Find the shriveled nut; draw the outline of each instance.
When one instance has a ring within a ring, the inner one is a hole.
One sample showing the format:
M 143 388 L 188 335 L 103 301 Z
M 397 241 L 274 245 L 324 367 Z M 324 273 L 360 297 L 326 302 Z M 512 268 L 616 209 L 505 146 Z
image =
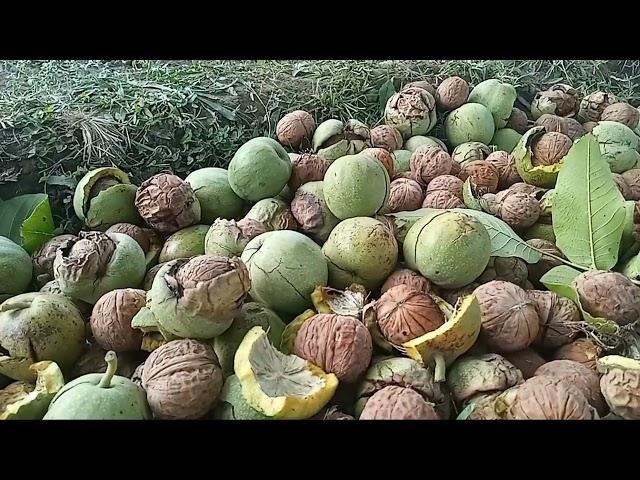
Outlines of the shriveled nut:
M 162 245 L 162 240 L 154 230 L 147 228 L 143 228 L 136 225 L 125 223 L 118 223 L 106 230 L 106 233 L 120 233 L 128 235 L 135 240 L 141 247 L 145 254 L 148 254 L 151 249 L 155 247 L 159 249 Z
M 506 127 L 514 130 L 523 135 L 526 131 L 528 126 L 528 118 L 525 112 L 519 109 L 514 107 L 510 116 L 507 122 Z
M 389 200 L 388 198 L 387 207 L 390 212 L 409 211 L 416 210 L 420 208 L 424 200 L 424 194 L 422 188 L 419 183 L 411 179 L 401 178 L 392 181 L 390 185 Z
M 421 395 L 412 389 L 394 386 L 388 386 L 372 395 L 367 402 L 359 418 L 361 420 L 438 420 L 439 418 L 432 404 L 425 401 Z
M 515 257 L 492 257 L 487 267 L 483 273 L 476 281 L 479 283 L 485 283 L 494 280 L 500 280 L 507 281 L 522 286 L 527 279 L 528 272 L 526 262 L 519 258 Z
M 534 126 L 544 126 L 547 133 L 552 132 L 558 132 L 563 134 L 568 135 L 569 131 L 569 126 L 566 118 L 551 114 L 544 114 L 537 119 L 534 123 Z
M 438 191 L 448 191 L 463 201 L 463 188 L 464 182 L 456 176 L 452 175 L 442 175 L 435 178 L 429 182 L 425 191 L 427 194 Z
M 634 168 L 622 173 L 621 176 L 624 181 L 628 187 L 628 192 L 626 196 L 622 191 L 625 200 L 631 200 L 636 201 L 640 200 L 640 169 L 636 169 Z M 615 181 L 615 175 L 614 178 Z
M 372 350 L 372 341 L 371 336 L 364 324 L 354 317 L 331 314 L 317 314 L 304 322 L 297 334 L 294 345 L 294 354 L 318 366 L 328 373 L 334 373 L 338 378 L 340 382 L 349 383 L 356 381 L 366 370 L 371 360 Z
M 461 171 L 458 176 L 464 181 L 470 176 L 479 194 L 494 193 L 497 191 L 499 179 L 499 173 L 496 167 L 491 163 L 484 160 L 478 160 L 476 161 L 468 162 L 461 167 Z
M 395 270 L 387 279 L 381 287 L 381 293 L 383 294 L 390 289 L 399 285 L 405 285 L 412 290 L 430 294 L 435 292 L 435 288 L 430 281 L 415 271 L 405 268 L 400 268 L 402 269 Z
M 52 238 L 48 241 L 40 248 L 32 254 L 33 268 L 33 275 L 39 286 L 43 286 L 54 279 L 53 265 L 56 255 L 57 249 L 65 244 L 68 240 L 72 240 L 76 238 L 76 235 L 64 234 Z
M 426 144 L 417 148 L 411 156 L 410 167 L 415 180 L 423 186 L 427 185 L 435 178 L 441 175 L 448 175 L 451 171 L 453 165 L 453 161 L 448 153 L 440 148 Z
M 385 339 L 393 345 L 400 345 L 421 336 L 438 328 L 444 323 L 445 319 L 443 312 L 429 294 L 414 290 L 405 285 L 398 285 L 385 292 L 376 302 L 374 308 L 377 319 L 377 325 Z
M 509 189 L 507 193 L 498 200 L 497 211 L 497 216 L 511 226 L 517 228 L 524 228 L 532 226 L 539 218 L 541 213 L 540 202 L 533 196 L 522 191 Z
M 142 387 L 146 390 L 148 403 L 157 419 L 201 419 L 214 407 L 222 388 L 223 380 L 218 360 L 211 346 L 192 339 L 182 339 L 168 342 L 152 352 L 145 362 L 142 371 Z
M 606 401 L 612 412 L 622 419 L 631 420 L 640 420 L 640 369 L 636 368 L 619 368 L 615 367 L 605 369 L 604 374 L 600 380 L 600 387 Z
M 196 224 L 200 221 L 201 211 L 199 202 L 191 186 L 175 175 L 167 174 L 158 174 L 148 179 L 140 185 L 136 194 L 135 204 L 141 216 L 150 227 L 162 234 L 168 235 L 188 226 Z
M 421 80 L 420 81 L 416 81 L 405 84 L 401 89 L 404 90 L 416 87 L 425 90 L 429 93 L 435 98 L 437 89 L 435 85 L 431 81 Z
M 441 82 L 436 91 L 435 97 L 438 108 L 445 111 L 453 110 L 461 106 L 467 101 L 469 94 L 469 85 L 464 79 L 456 76 L 447 78 Z
M 130 327 L 133 318 L 146 303 L 146 291 L 136 289 L 116 289 L 102 296 L 94 306 L 90 320 L 91 330 L 96 341 L 103 349 L 118 352 L 136 351 L 141 349 L 143 331 Z
M 516 420 L 591 420 L 597 418 L 596 410 L 590 404 L 582 392 L 568 381 L 546 376 L 534 376 L 515 389 L 515 397 L 508 410 L 508 418 Z
M 372 147 L 383 148 L 391 152 L 401 149 L 403 145 L 403 141 L 402 136 L 396 128 L 386 125 L 380 125 L 370 130 L 370 139 Z
M 506 352 L 502 355 L 511 363 L 521 371 L 524 379 L 528 379 L 534 376 L 537 369 L 546 363 L 546 360 L 539 355 L 536 351 L 531 348 L 528 348 L 514 352 Z
M 631 194 L 631 190 L 624 177 L 621 174 L 613 173 L 611 174 L 618 189 L 622 195 L 625 200 L 637 200 L 630 198 Z M 637 171 L 640 173 L 640 170 Z
M 578 119 L 584 124 L 586 122 L 598 122 L 601 118 L 603 112 L 608 106 L 618 102 L 617 98 L 612 94 L 600 91 L 596 91 L 583 98 L 580 104 L 578 115 Z
M 296 155 L 296 158 L 292 160 L 292 173 L 288 185 L 291 191 L 294 192 L 303 184 L 310 182 L 323 180 L 325 174 L 329 164 L 325 159 L 315 154 L 307 153 Z
M 309 148 L 311 144 L 311 140 L 316 128 L 316 124 L 311 114 L 305 111 L 298 110 L 287 114 L 281 119 L 276 126 L 276 134 L 279 142 L 285 146 L 289 146 L 294 149 Z
M 480 336 L 488 346 L 505 352 L 521 350 L 531 345 L 539 333 L 539 318 L 534 304 L 526 291 L 514 284 L 502 281 L 491 281 L 477 288 L 473 292 L 480 304 L 482 326 Z
M 586 131 L 582 124 L 573 118 L 564 118 L 567 126 L 567 135 L 571 140 L 575 142 L 579 138 L 586 134 Z
M 602 352 L 602 348 L 590 339 L 586 338 L 578 338 L 572 342 L 559 348 L 553 353 L 552 360 L 571 360 L 582 364 L 593 370 L 596 370 L 596 363 Z
M 569 360 L 554 360 L 543 365 L 535 372 L 535 376 L 546 376 L 561 380 L 566 380 L 581 391 L 587 399 L 592 407 L 596 409 L 600 415 L 605 414 L 607 409 L 605 401 L 600 390 L 600 377 L 595 371 L 577 362 Z
M 395 158 L 393 153 L 383 148 L 367 148 L 362 150 L 361 154 L 368 156 L 377 160 L 382 164 L 391 178 L 395 177 Z

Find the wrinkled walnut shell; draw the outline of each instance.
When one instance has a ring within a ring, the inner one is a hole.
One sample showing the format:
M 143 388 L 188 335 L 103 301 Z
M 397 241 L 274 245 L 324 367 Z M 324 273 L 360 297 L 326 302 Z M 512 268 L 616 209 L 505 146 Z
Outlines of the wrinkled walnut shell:
M 383 148 L 390 152 L 401 149 L 403 145 L 403 141 L 402 136 L 396 128 L 386 125 L 380 125 L 370 130 L 370 140 L 373 148 Z
M 148 179 L 140 185 L 136 193 L 135 204 L 141 216 L 150 227 L 164 235 L 169 235 L 181 229 L 199 223 L 201 216 L 200 204 L 190 184 L 172 174 L 158 174 Z
M 572 145 L 571 139 L 565 134 L 557 132 L 549 132 L 544 134 L 535 140 L 532 145 L 532 156 L 531 161 L 534 166 L 551 165 L 558 163 L 567 155 Z
M 462 165 L 461 170 L 458 176 L 463 181 L 470 177 L 479 195 L 482 195 L 488 193 L 496 193 L 499 181 L 499 173 L 496 167 L 491 163 L 484 160 L 477 160 L 466 163 Z
M 505 352 L 521 350 L 531 345 L 539 333 L 539 318 L 534 304 L 525 290 L 512 283 L 501 281 L 491 281 L 475 289 L 474 293 L 479 301 L 481 313 L 481 337 L 488 346 Z
M 569 131 L 569 125 L 566 118 L 551 114 L 543 114 L 534 122 L 534 126 L 544 126 L 547 133 L 552 132 L 556 132 L 568 135 Z
M 524 379 L 528 379 L 534 376 L 537 369 L 546 363 L 546 360 L 539 355 L 536 351 L 531 348 L 527 348 L 514 352 L 507 352 L 503 353 L 504 357 L 517 368 L 521 371 Z
M 559 348 L 553 353 L 552 360 L 571 360 L 582 364 L 595 371 L 597 368 L 597 360 L 600 356 L 602 352 L 602 348 L 590 339 L 584 338 L 578 338 L 572 342 Z
M 169 341 L 152 352 L 145 362 L 142 371 L 142 385 L 146 392 L 148 402 L 156 418 L 163 419 L 199 419 L 205 416 L 214 406 L 222 389 L 223 379 L 217 356 L 211 346 L 191 339 Z
M 600 381 L 600 387 L 607 404 L 613 413 L 626 420 L 640 420 L 640 370 L 623 369 L 613 368 L 603 375 Z
M 602 112 L 600 119 L 600 121 L 615 121 L 624 124 L 633 130 L 637 127 L 640 120 L 640 111 L 629 104 L 625 102 L 617 102 L 606 107 Z
M 515 157 L 509 153 L 504 151 L 497 151 L 491 153 L 485 160 L 494 166 L 498 173 L 499 180 L 498 181 L 498 190 L 504 190 L 519 182 L 523 182 L 517 171 L 515 164 Z
M 469 94 L 469 85 L 464 79 L 456 76 L 447 78 L 441 82 L 436 91 L 435 97 L 438 108 L 445 111 L 451 111 L 463 105 L 467 101 Z
M 509 189 L 505 195 L 495 197 L 498 202 L 497 209 L 497 216 L 514 228 L 526 228 L 532 226 L 539 218 L 541 214 L 540 202 L 533 196 L 523 191 L 515 189 Z
M 465 204 L 459 197 L 448 191 L 435 191 L 426 194 L 421 208 L 447 209 L 458 208 L 465 208 Z
M 370 362 L 372 354 L 372 339 L 365 325 L 354 317 L 331 314 L 317 314 L 304 322 L 296 336 L 294 347 L 294 354 L 318 366 L 328 373 L 334 373 L 338 378 L 340 382 L 349 383 L 356 381 L 366 370 Z
M 536 347 L 544 349 L 555 349 L 563 345 L 570 343 L 580 332 L 578 326 L 581 321 L 581 315 L 576 305 L 569 298 L 562 297 L 553 292 L 537 290 L 532 290 L 528 293 L 533 300 L 540 319 L 540 330 L 537 338 L 535 342 Z
M 607 319 L 613 321 L 622 326 L 635 322 L 640 318 L 640 288 L 622 273 L 597 270 L 590 270 L 579 275 L 573 282 L 579 296 L 582 307 L 593 316 Z
M 432 404 L 425 401 L 421 395 L 412 389 L 395 386 L 389 386 L 380 390 L 371 396 L 367 402 L 359 418 L 361 420 L 438 420 L 439 418 Z
M 389 197 L 387 203 L 388 212 L 412 211 L 420 208 L 424 200 L 424 194 L 422 188 L 419 183 L 411 179 L 401 178 L 392 181 L 390 185 Z
M 102 296 L 94 306 L 90 320 L 91 330 L 97 343 L 106 350 L 112 350 L 116 352 L 140 351 L 143 333 L 139 330 L 132 328 L 131 323 L 133 318 L 146 303 L 146 291 L 137 289 L 116 289 Z
M 435 293 L 435 288 L 429 280 L 412 270 L 405 268 L 400 268 L 402 269 L 395 270 L 387 279 L 381 287 L 381 294 L 383 294 L 390 289 L 399 285 L 405 285 L 411 289 L 420 292 L 430 294 Z
M 384 167 L 391 178 L 395 177 L 395 157 L 393 153 L 383 148 L 367 148 L 362 150 L 361 154 L 366 155 L 379 161 Z
M 456 176 L 452 175 L 440 175 L 432 180 L 427 186 L 426 191 L 425 189 L 426 194 L 439 191 L 447 191 L 462 200 L 463 200 L 463 188 L 464 182 Z
M 412 154 L 410 161 L 410 168 L 414 179 L 423 186 L 427 185 L 435 178 L 441 175 L 446 175 L 450 174 L 454 162 L 449 154 L 440 148 L 427 144 L 419 146 Z
M 387 341 L 394 345 L 400 345 L 439 328 L 445 322 L 445 316 L 435 301 L 428 294 L 412 289 L 405 285 L 398 285 L 385 292 L 376 302 L 374 308 L 377 319 L 378 328 Z
M 52 238 L 46 242 L 43 246 L 32 254 L 33 268 L 33 275 L 39 286 L 43 286 L 54 279 L 53 265 L 56 255 L 57 249 L 63 245 L 68 241 L 76 238 L 76 235 L 64 234 Z
M 290 179 L 288 183 L 291 192 L 294 192 L 303 184 L 310 182 L 323 180 L 324 176 L 329 165 L 325 159 L 315 154 L 307 153 L 296 155 L 296 158 L 292 160 L 292 171 Z
M 509 128 L 514 130 L 521 134 L 524 134 L 528 128 L 528 118 L 525 112 L 519 109 L 514 107 L 505 127 L 505 128 Z
M 279 142 L 283 145 L 288 146 L 296 150 L 303 148 L 309 148 L 311 144 L 311 140 L 316 128 L 316 124 L 311 114 L 306 111 L 298 110 L 287 114 L 280 119 L 276 127 L 276 134 Z
M 640 200 L 640 169 L 636 169 L 634 168 L 622 173 L 621 176 L 625 183 L 628 187 L 628 191 L 626 195 L 623 191 L 622 193 L 626 200 L 631 200 L 636 201 Z M 615 175 L 614 178 L 615 181 Z

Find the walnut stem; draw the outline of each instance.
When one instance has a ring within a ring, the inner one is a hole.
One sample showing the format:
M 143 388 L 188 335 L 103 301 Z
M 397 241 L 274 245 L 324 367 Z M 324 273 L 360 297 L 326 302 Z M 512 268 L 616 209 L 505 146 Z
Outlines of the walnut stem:
M 435 379 L 434 377 L 435 382 L 443 382 L 445 379 L 446 363 L 444 357 L 442 353 L 439 352 L 434 355 L 435 365 Z
M 111 381 L 117 369 L 117 357 L 114 351 L 109 351 L 105 356 L 105 360 L 107 363 L 107 369 L 97 387 L 103 388 L 107 388 L 111 387 Z

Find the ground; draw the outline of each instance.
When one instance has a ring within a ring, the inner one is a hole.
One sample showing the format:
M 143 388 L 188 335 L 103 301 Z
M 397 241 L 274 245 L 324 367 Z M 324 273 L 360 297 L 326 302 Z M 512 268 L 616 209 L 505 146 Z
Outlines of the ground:
M 172 171 L 181 176 L 204 166 L 226 166 L 236 150 L 242 143 L 255 136 L 273 136 L 276 123 L 284 113 L 296 109 L 311 111 L 319 122 L 329 118 L 355 118 L 373 127 L 382 120 L 381 94 L 390 79 L 396 88 L 410 81 L 427 79 L 437 81 L 454 74 L 461 76 L 473 84 L 488 78 L 499 78 L 517 85 L 521 104 L 527 105 L 536 91 L 558 82 L 570 84 L 584 94 L 600 89 L 613 93 L 636 106 L 640 103 L 640 61 L 397 61 L 214 61 L 198 62 L 110 61 L 0 61 L 0 196 L 5 198 L 18 193 L 47 191 L 50 195 L 56 219 L 62 229 L 69 229 L 75 221 L 71 206 L 72 193 L 76 183 L 89 168 L 113 164 L 128 172 L 136 183 L 159 171 Z

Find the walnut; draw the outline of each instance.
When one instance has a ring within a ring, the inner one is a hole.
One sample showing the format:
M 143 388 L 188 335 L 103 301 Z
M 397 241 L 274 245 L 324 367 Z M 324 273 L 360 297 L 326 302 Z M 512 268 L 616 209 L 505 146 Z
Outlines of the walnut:
M 106 233 L 120 233 L 128 235 L 136 241 L 144 251 L 145 255 L 149 253 L 151 249 L 155 247 L 159 250 L 162 245 L 162 240 L 154 230 L 147 228 L 143 228 L 136 225 L 125 223 L 117 223 L 106 230 Z
M 536 351 L 531 348 L 527 348 L 525 349 L 513 352 L 504 352 L 503 355 L 506 359 L 522 372 L 524 379 L 528 379 L 534 376 L 537 369 L 546 363 L 546 360 L 539 355 Z
M 618 189 L 622 195 L 625 200 L 637 200 L 630 198 L 631 194 L 631 190 L 629 186 L 624 177 L 620 174 L 615 173 L 611 173 L 614 181 Z M 640 170 L 637 171 L 640 173 Z M 640 181 L 640 176 L 639 179 Z
M 438 191 L 448 191 L 463 201 L 463 188 L 464 182 L 456 176 L 452 175 L 441 175 L 430 181 L 425 190 L 426 194 Z
M 395 386 L 387 386 L 372 395 L 367 402 L 359 418 L 361 420 L 439 420 L 438 415 L 432 404 L 425 401 L 421 395 L 412 389 Z
M 522 180 L 515 166 L 515 157 L 510 153 L 503 151 L 496 151 L 487 156 L 486 161 L 495 167 L 498 172 L 498 190 L 505 190 L 514 184 L 522 181 Z
M 427 91 L 431 96 L 435 98 L 437 90 L 435 85 L 428 81 L 415 81 L 405 84 L 402 88 L 402 90 L 410 89 L 415 87 L 416 88 L 420 88 Z
M 532 226 L 539 218 L 541 214 L 540 202 L 534 196 L 529 194 L 522 190 L 512 188 L 502 195 L 496 196 L 497 207 L 496 212 L 497 216 L 514 228 L 526 228 Z
M 43 286 L 54 279 L 53 265 L 56 255 L 57 249 L 68 241 L 76 238 L 76 235 L 66 234 L 53 237 L 49 240 L 41 247 L 37 251 L 32 254 L 33 270 L 33 275 L 39 286 Z
M 566 134 L 572 141 L 576 141 L 579 138 L 585 135 L 586 131 L 582 124 L 573 118 L 564 118 L 567 126 L 567 130 Z
M 295 192 L 300 186 L 306 183 L 316 181 L 322 181 L 329 165 L 329 163 L 323 158 L 315 154 L 305 153 L 296 156 L 292 161 L 292 173 L 288 185 L 291 192 Z
M 169 235 L 181 229 L 199 223 L 201 216 L 201 211 L 199 202 L 190 184 L 172 174 L 159 174 L 150 178 L 141 184 L 136 193 L 135 204 L 141 216 L 150 227 L 162 234 Z
M 311 145 L 311 140 L 316 128 L 316 124 L 311 114 L 305 111 L 299 110 L 287 114 L 279 120 L 276 126 L 276 134 L 279 142 L 283 145 L 288 146 L 296 150 L 303 148 L 309 148 Z
M 580 98 L 578 92 L 569 85 L 561 84 L 557 84 L 544 91 L 538 92 L 532 102 L 531 107 L 532 115 L 536 118 L 546 113 L 558 115 L 562 117 L 574 117 L 578 112 L 580 104 Z
M 373 148 L 383 148 L 390 152 L 401 149 L 403 145 L 403 141 L 402 136 L 396 128 L 386 125 L 380 125 L 370 130 L 370 140 Z
M 509 128 L 514 130 L 521 134 L 523 134 L 527 131 L 528 127 L 528 118 L 525 112 L 519 109 L 514 107 L 505 127 L 505 128 Z
M 538 284 L 543 275 L 553 268 L 562 264 L 561 261 L 543 254 L 542 258 L 536 263 L 532 263 L 527 265 L 529 273 L 529 278 L 534 284 Z M 560 258 L 564 259 L 565 257 L 553 242 L 543 239 L 531 239 L 526 242 L 533 247 Z
M 598 126 L 598 122 L 586 122 L 582 124 L 582 125 L 585 131 L 586 132 L 591 133 L 594 127 Z
M 373 158 L 377 160 L 382 164 L 389 174 L 389 178 L 393 178 L 395 175 L 395 157 L 393 153 L 383 148 L 367 148 L 362 150 L 361 154 L 366 155 Z
M 567 155 L 572 145 L 571 139 L 565 134 L 557 132 L 549 132 L 544 134 L 535 140 L 532 145 L 532 154 L 531 161 L 534 166 L 551 165 L 558 163 Z
M 617 98 L 612 94 L 600 91 L 596 91 L 583 98 L 580 104 L 578 115 L 578 119 L 584 124 L 587 122 L 598 122 L 601 118 L 602 113 L 608 106 L 617 102 Z M 586 130 L 590 131 L 591 130 L 585 127 Z
M 423 186 L 427 185 L 435 178 L 441 175 L 448 175 L 451 171 L 453 161 L 448 153 L 440 148 L 425 144 L 417 148 L 411 156 L 410 167 L 415 180 Z
M 584 310 L 596 317 L 600 317 L 613 321 L 622 326 L 635 322 L 640 318 L 640 288 L 622 273 L 597 270 L 591 270 L 582 273 L 574 279 L 573 285 L 579 295 L 580 302 Z
M 535 376 L 546 376 L 562 380 L 567 380 L 581 391 L 587 399 L 592 407 L 596 409 L 600 415 L 604 415 L 607 409 L 605 401 L 600 390 L 600 378 L 597 372 L 578 362 L 567 360 L 554 360 L 543 365 L 535 372 Z
M 168 342 L 152 352 L 142 367 L 142 386 L 147 394 L 147 400 L 156 418 L 163 419 L 177 419 L 186 420 L 203 418 L 214 406 L 222 389 L 223 381 L 222 372 L 216 354 L 211 346 L 192 339 L 182 339 Z
M 385 292 L 376 302 L 374 306 L 378 328 L 387 341 L 393 345 L 400 345 L 439 328 L 445 321 L 444 314 L 430 295 L 411 288 L 405 285 L 398 285 Z
M 424 194 L 422 188 L 419 183 L 411 179 L 401 178 L 392 181 L 390 185 L 389 197 L 388 199 L 387 206 L 389 212 L 410 211 L 419 209 L 424 201 Z
M 502 281 L 491 281 L 475 289 L 473 293 L 477 297 L 480 304 L 482 326 L 480 335 L 488 346 L 505 352 L 521 350 L 531 345 L 538 335 L 540 322 L 534 303 L 525 290 L 514 284 Z
M 474 282 L 470 284 L 459 288 L 453 289 L 442 289 L 441 294 L 442 298 L 448 303 L 453 306 L 462 298 L 473 293 L 477 287 L 481 284 Z
M 572 360 L 580 363 L 596 371 L 597 366 L 596 363 L 602 352 L 602 348 L 590 339 L 584 338 L 578 338 L 572 342 L 557 349 L 553 354 L 552 359 L 555 360 Z
M 424 208 L 447 209 L 456 208 L 465 208 L 464 202 L 457 196 L 450 192 L 445 190 L 431 192 L 426 194 L 422 206 Z
M 146 303 L 146 291 L 128 288 L 114 290 L 102 296 L 94 306 L 90 320 L 91 330 L 96 341 L 103 349 L 118 352 L 138 351 L 141 347 L 143 332 L 130 326 L 133 318 Z
M 372 352 L 372 340 L 368 330 L 363 323 L 354 317 L 331 314 L 317 314 L 305 321 L 296 336 L 294 347 L 294 354 L 320 367 L 326 372 L 335 374 L 340 382 L 351 383 L 357 380 L 366 370 L 371 360 Z
M 534 376 L 515 389 L 515 396 L 508 409 L 508 418 L 516 420 L 590 420 L 598 418 L 596 411 L 590 404 L 582 392 L 568 381 L 546 376 Z
M 534 343 L 536 347 L 544 349 L 554 349 L 569 343 L 578 335 L 579 331 L 578 326 L 581 320 L 581 316 L 577 307 L 572 301 L 553 292 L 537 290 L 530 290 L 529 294 L 535 304 L 540 320 L 540 328 L 538 336 Z
M 600 379 L 600 387 L 607 404 L 613 413 L 626 420 L 640 420 L 640 369 L 626 369 L 613 367 L 608 369 Z
M 551 114 L 543 114 L 534 122 L 534 126 L 544 126 L 547 133 L 556 132 L 568 135 L 569 131 L 569 125 L 566 118 Z
M 390 289 L 399 285 L 405 285 L 411 289 L 420 292 L 430 294 L 435 293 L 435 287 L 430 281 L 418 273 L 406 268 L 401 268 L 394 271 L 387 279 L 381 287 L 381 293 L 383 294 Z
M 478 193 L 478 194 L 482 195 L 486 193 L 494 193 L 497 191 L 499 179 L 499 173 L 496 167 L 491 163 L 484 160 L 477 160 L 466 163 L 462 165 L 460 174 L 458 175 L 460 179 L 464 181 L 469 177 L 471 177 Z
M 606 107 L 602 112 L 600 121 L 615 121 L 624 124 L 633 130 L 637 127 L 640 120 L 640 111 L 629 104 L 625 102 L 617 102 Z
M 435 97 L 438 108 L 445 111 L 451 111 L 463 105 L 467 101 L 469 94 L 469 85 L 465 80 L 457 76 L 453 76 L 445 79 L 441 82 L 436 91 Z
M 626 196 L 622 191 L 625 200 L 631 200 L 636 201 L 640 200 L 640 169 L 636 169 L 634 168 L 622 173 L 621 176 L 624 181 L 628 187 L 628 192 Z M 615 175 L 614 178 L 615 181 Z
M 519 258 L 515 257 L 491 257 L 490 261 L 482 275 L 476 281 L 480 283 L 485 283 L 494 280 L 500 280 L 507 281 L 522 286 L 527 279 L 528 272 L 526 262 Z

